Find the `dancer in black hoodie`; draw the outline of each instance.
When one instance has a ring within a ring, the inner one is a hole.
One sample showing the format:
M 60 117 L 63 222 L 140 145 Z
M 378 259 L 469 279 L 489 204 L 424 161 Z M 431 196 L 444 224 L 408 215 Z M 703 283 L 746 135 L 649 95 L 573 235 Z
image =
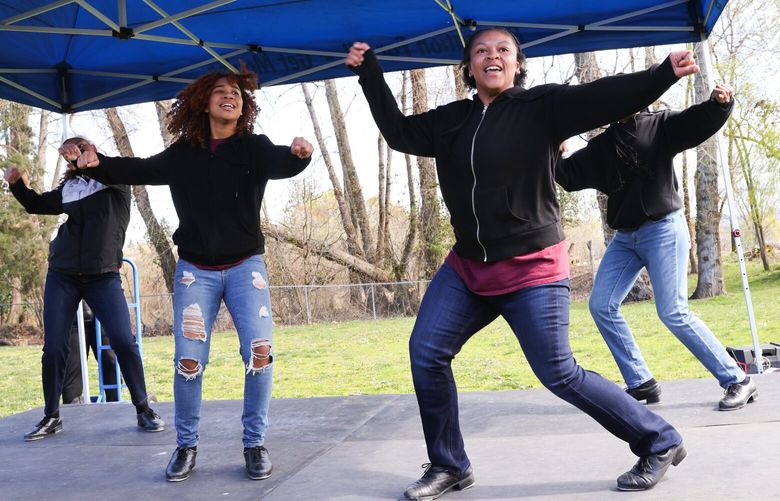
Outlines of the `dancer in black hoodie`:
M 104 184 L 69 169 L 58 188 L 40 194 L 28 188 L 17 168 L 11 167 L 3 173 L 13 195 L 24 207 L 28 213 L 54 215 L 67 214 L 67 220 L 59 227 L 56 237 L 50 242 L 49 266 L 44 289 L 44 343 L 42 361 L 42 381 L 45 404 L 44 417 L 25 437 L 26 441 L 39 440 L 62 431 L 62 419 L 59 412 L 59 402 L 63 392 L 67 357 L 70 350 L 71 326 L 80 301 L 85 300 L 106 329 L 137 412 L 137 426 L 144 431 L 156 432 L 164 430 L 164 422 L 148 405 L 142 360 L 131 326 L 128 308 L 118 271 L 122 264 L 124 239 L 130 216 L 130 188 L 125 185 Z M 68 160 L 75 159 L 81 151 L 95 147 L 85 139 L 74 136 L 62 145 L 71 152 L 63 156 Z
M 450 362 L 469 338 L 500 315 L 510 324 L 536 376 L 555 394 L 589 414 L 613 434 L 627 442 L 640 461 L 617 480 L 619 490 L 645 490 L 655 485 L 670 465 L 679 463 L 686 455 L 678 431 L 604 378 L 577 365 L 568 343 L 569 306 L 568 259 L 555 191 L 554 169 L 561 140 L 628 115 L 652 102 L 679 78 L 697 71 L 689 51 L 673 52 L 664 63 L 642 72 L 606 78 L 580 86 L 545 85 L 523 90 L 524 59 L 515 36 L 504 28 L 476 31 L 465 46 L 462 66 L 464 81 L 477 91 L 475 98 L 457 101 L 418 115 L 404 117 L 387 85 L 375 54 L 365 42 L 353 43 L 345 63 L 360 77 L 359 81 L 378 127 L 391 147 L 405 153 L 436 158 L 438 178 L 457 241 L 425 293 L 409 343 L 412 372 L 430 463 L 421 479 L 407 487 L 405 499 L 434 499 L 449 490 L 470 487 L 475 481 L 459 427 L 457 393 Z
M 638 113 L 613 124 L 603 133 L 592 139 L 586 147 L 558 162 L 555 179 L 567 191 L 595 188 L 608 195 L 607 222 L 616 232 L 601 261 L 589 301 L 590 312 L 613 355 L 628 387 L 628 393 L 638 400 L 654 403 L 660 401 L 661 388 L 653 376 L 619 308 L 643 268 L 647 268 L 653 288 L 658 316 L 669 329 L 702 363 L 716 378 L 726 393 L 719 403 L 720 410 L 737 410 L 757 398 L 756 384 L 739 367 L 708 327 L 688 309 L 687 290 L 687 262 L 690 245 L 688 229 L 672 160 L 678 153 L 701 143 L 720 129 L 729 117 L 733 104 L 733 88 L 719 84 L 713 91 L 710 99 L 680 112 L 667 111 Z

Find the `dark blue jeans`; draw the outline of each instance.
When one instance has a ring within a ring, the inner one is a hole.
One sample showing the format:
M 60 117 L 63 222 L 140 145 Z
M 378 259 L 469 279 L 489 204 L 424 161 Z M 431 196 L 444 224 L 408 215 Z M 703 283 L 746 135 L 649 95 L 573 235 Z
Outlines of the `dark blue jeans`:
M 612 434 L 628 443 L 635 455 L 644 456 L 661 452 L 680 443 L 683 439 L 671 425 L 628 395 L 616 385 L 594 372 L 585 370 L 576 363 L 569 345 L 569 289 L 568 280 L 522 289 L 516 292 L 492 297 L 477 295 L 469 291 L 458 274 L 445 263 L 432 280 L 422 302 L 409 344 L 412 374 L 430 463 L 462 472 L 470 465 L 464 446 L 459 424 L 457 390 L 451 367 L 451 361 L 470 337 L 501 315 L 512 328 L 533 371 L 546 388 L 591 416 Z
M 138 405 L 146 402 L 147 398 L 142 361 L 131 327 L 127 303 L 124 296 L 119 273 L 115 272 L 93 275 L 71 275 L 49 270 L 47 275 L 44 292 L 44 343 L 42 361 L 42 378 L 46 416 L 57 414 L 63 387 L 67 356 L 70 350 L 71 325 L 77 310 L 79 301 L 85 300 L 108 333 L 111 345 L 119 362 L 122 374 L 129 390 L 133 404 Z

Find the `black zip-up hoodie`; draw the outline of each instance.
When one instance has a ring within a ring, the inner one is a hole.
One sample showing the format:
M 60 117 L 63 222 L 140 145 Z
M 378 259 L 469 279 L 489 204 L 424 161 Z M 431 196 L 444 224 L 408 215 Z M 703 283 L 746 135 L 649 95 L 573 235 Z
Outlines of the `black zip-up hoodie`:
M 49 268 L 60 273 L 75 275 L 91 275 L 117 271 L 122 263 L 125 235 L 130 217 L 130 188 L 125 185 L 106 186 L 96 181 L 83 177 L 66 181 L 54 190 L 39 194 L 29 188 L 20 180 L 9 186 L 12 193 L 29 214 L 59 215 L 64 213 L 69 217 L 59 228 L 56 236 L 50 243 Z
M 489 106 L 484 106 L 478 97 L 453 102 L 424 113 L 406 117 L 401 113 L 374 53 L 368 50 L 360 67 L 350 68 L 357 74 L 375 121 L 390 146 L 400 152 L 435 158 L 441 191 L 450 215 L 456 238 L 455 250 L 460 256 L 477 261 L 491 262 L 529 253 L 554 245 L 564 239 L 555 190 L 554 174 L 560 143 L 567 138 L 624 117 L 650 104 L 677 80 L 669 59 L 645 71 L 603 78 L 591 83 L 576 86 L 549 84 L 526 89 L 514 87 L 497 96 Z
M 608 195 L 607 222 L 612 229 L 634 229 L 651 220 L 658 220 L 670 213 L 683 207 L 673 163 L 674 155 L 699 144 L 717 132 L 727 121 L 733 106 L 733 100 L 723 105 L 711 99 L 680 112 L 668 111 L 640 113 L 623 121 L 611 125 L 606 131 L 592 139 L 586 147 L 559 161 L 556 171 L 556 180 L 567 192 L 594 188 Z
M 89 176 L 107 183 L 169 185 L 171 195 L 179 220 L 179 226 L 172 236 L 180 257 L 195 264 L 210 265 L 230 264 L 246 257 L 264 252 L 264 237 L 260 228 L 259 214 L 267 180 L 288 178 L 300 173 L 309 164 L 310 159 L 301 159 L 291 153 L 289 146 L 275 146 L 266 135 L 243 134 L 231 136 L 218 146 L 215 153 L 206 148 L 195 147 L 186 141 L 180 140 L 162 152 L 146 159 L 99 156 L 100 165 L 96 168 L 88 170 Z

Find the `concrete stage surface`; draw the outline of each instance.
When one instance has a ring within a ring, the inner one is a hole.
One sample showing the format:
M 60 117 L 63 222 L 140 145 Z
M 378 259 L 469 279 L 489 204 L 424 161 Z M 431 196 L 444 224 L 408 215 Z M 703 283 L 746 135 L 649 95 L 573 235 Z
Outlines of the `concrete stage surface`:
M 266 443 L 275 467 L 271 478 L 256 482 L 245 477 L 241 440 L 241 401 L 204 401 L 196 471 L 186 482 L 166 483 L 163 471 L 175 447 L 172 402 L 158 403 L 154 407 L 166 421 L 166 431 L 153 434 L 136 431 L 133 406 L 122 404 L 63 406 L 64 431 L 38 442 L 25 443 L 22 436 L 42 417 L 42 408 L 0 419 L 0 500 L 283 500 L 357 500 L 396 499 L 406 485 L 421 476 L 421 464 L 427 461 L 415 397 L 410 394 L 272 400 L 270 412 L 271 424 Z M 646 493 L 617 492 L 614 480 L 637 461 L 626 445 L 605 431 L 587 416 L 544 390 L 461 393 L 461 423 L 476 479 L 474 488 L 445 494 L 444 500 L 518 500 L 533 499 L 566 500 L 689 500 L 780 499 L 780 372 L 758 375 L 759 399 L 742 410 L 721 413 L 716 407 L 722 392 L 714 379 L 663 382 L 662 403 L 651 407 L 682 431 L 689 457 L 676 468 L 671 468 L 659 485 Z

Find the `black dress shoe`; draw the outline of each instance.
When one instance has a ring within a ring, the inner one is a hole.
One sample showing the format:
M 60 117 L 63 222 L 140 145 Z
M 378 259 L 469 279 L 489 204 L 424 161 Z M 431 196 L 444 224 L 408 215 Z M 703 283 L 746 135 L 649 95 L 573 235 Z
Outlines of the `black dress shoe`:
M 141 413 L 137 414 L 137 423 L 139 428 L 144 431 L 151 432 L 159 432 L 164 430 L 164 422 L 159 415 L 150 408 L 147 409 L 147 410 Z
M 172 456 L 166 469 L 166 477 L 169 482 L 176 482 L 186 480 L 190 475 L 196 464 L 197 446 L 193 447 L 177 447 Z
M 647 490 L 655 486 L 663 477 L 670 465 L 677 466 L 686 457 L 687 453 L 682 443 L 677 446 L 671 448 L 661 453 L 640 458 L 631 470 L 621 475 L 617 480 L 617 489 L 623 491 L 638 491 Z
M 635 399 L 639 401 L 646 401 L 647 404 L 660 403 L 661 388 L 655 379 L 651 377 L 651 379 L 640 385 L 634 388 L 629 388 L 625 391 Z
M 268 478 L 270 476 L 273 469 L 268 450 L 263 445 L 251 448 L 244 448 L 243 452 L 246 465 L 246 471 L 249 478 L 253 480 L 260 480 Z
M 425 501 L 434 500 L 444 494 L 451 489 L 463 490 L 473 486 L 475 481 L 472 469 L 470 465 L 463 473 L 454 473 L 446 468 L 429 464 L 424 464 L 425 472 L 421 478 L 408 486 L 403 495 L 403 500 Z
M 62 431 L 62 421 L 61 417 L 54 418 L 48 417 L 44 417 L 31 431 L 24 435 L 24 441 L 33 441 L 42 439 Z
M 750 377 L 746 377 L 744 381 L 730 385 L 727 389 L 724 398 L 719 401 L 719 409 L 722 411 L 727 411 L 740 409 L 748 403 L 755 401 L 758 396 L 756 383 Z

